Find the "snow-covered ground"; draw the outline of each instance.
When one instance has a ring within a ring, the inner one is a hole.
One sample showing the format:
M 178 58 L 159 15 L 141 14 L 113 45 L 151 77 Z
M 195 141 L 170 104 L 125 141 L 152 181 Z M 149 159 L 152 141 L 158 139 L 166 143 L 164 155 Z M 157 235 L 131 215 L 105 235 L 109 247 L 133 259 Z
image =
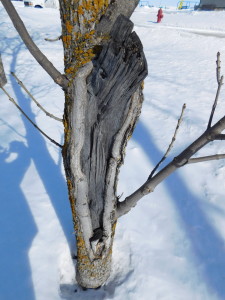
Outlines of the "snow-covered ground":
M 75 253 L 74 236 L 61 158 L 59 149 L 44 138 L 24 119 L 4 94 L 0 91 L 0 272 L 0 300 L 55 300 L 68 299 L 163 300 L 225 300 L 225 160 L 186 166 L 179 170 L 156 189 L 154 193 L 142 199 L 135 209 L 118 221 L 113 256 L 114 261 L 112 275 L 104 287 L 95 291 L 83 291 L 76 286 L 73 262 L 70 252 Z M 135 30 L 142 40 L 148 62 L 149 74 L 145 82 L 145 100 L 141 117 L 134 134 L 128 145 L 125 163 L 121 170 L 118 194 L 128 195 L 144 182 L 155 165 L 161 158 L 171 140 L 183 103 L 187 104 L 185 115 L 174 147 L 167 162 L 175 156 L 205 130 L 216 91 L 216 53 L 220 50 L 222 61 L 222 74 L 225 69 L 225 12 L 164 11 L 164 18 L 162 24 L 156 24 L 156 8 L 137 8 L 132 18 L 135 24 Z M 49 119 L 30 101 L 9 73 L 13 70 L 43 106 L 52 113 L 61 117 L 63 112 L 63 93 L 35 61 L 26 49 L 14 29 L 2 6 L 0 4 L 0 49 L 7 74 L 8 82 L 6 89 L 41 128 L 58 142 L 62 143 L 63 128 L 59 122 Z M 60 35 L 60 23 L 58 10 L 25 8 L 18 2 L 14 2 L 33 39 L 58 69 L 63 73 L 63 55 L 61 42 L 47 43 L 44 38 L 53 38 Z M 211 143 L 198 155 L 207 155 L 224 152 L 224 141 Z M 225 110 L 225 89 L 223 89 L 215 116 L 215 121 L 222 117 Z

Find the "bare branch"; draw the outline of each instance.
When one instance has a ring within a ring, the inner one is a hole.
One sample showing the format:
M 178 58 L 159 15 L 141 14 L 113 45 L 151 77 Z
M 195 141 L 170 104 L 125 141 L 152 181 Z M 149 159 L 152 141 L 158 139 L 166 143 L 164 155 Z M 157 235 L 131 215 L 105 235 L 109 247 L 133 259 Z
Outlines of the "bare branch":
M 215 136 L 214 140 L 225 140 L 225 134 L 219 134 Z
M 171 150 L 176 139 L 177 134 L 181 123 L 182 121 L 183 115 L 186 108 L 186 104 L 183 104 L 183 105 L 180 117 L 178 120 L 177 124 L 173 137 L 169 146 L 166 152 L 162 158 L 155 167 L 152 171 L 148 178 L 148 180 L 151 179 L 154 174 L 163 161 L 165 160 Z
M 0 55 L 0 85 L 3 86 L 7 83 L 7 80 L 5 74 L 3 65 L 1 57 L 1 52 Z
M 187 164 L 191 164 L 195 163 L 204 162 L 212 160 L 216 160 L 225 159 L 225 154 L 218 154 L 216 155 L 206 156 L 204 157 L 192 158 L 188 160 Z
M 54 140 L 52 139 L 39 128 L 28 116 L 22 109 L 9 94 L 1 85 L 0 87 L 8 97 L 9 99 L 17 108 L 27 119 L 36 129 L 42 133 L 46 138 L 59 147 L 62 148 L 62 145 L 61 145 Z
M 68 81 L 67 80 L 53 65 L 41 51 L 33 41 L 26 29 L 23 22 L 22 21 L 10 0 L 3 0 L 1 1 L 11 20 L 15 28 L 18 32 L 23 41 L 30 52 L 36 60 L 43 68 L 52 78 L 55 82 L 63 88 L 66 89 L 68 85 Z
M 112 226 L 115 222 L 113 213 L 118 200 L 122 195 L 115 199 L 115 188 L 114 184 L 118 171 L 118 164 L 121 164 L 122 159 L 123 159 L 121 154 L 125 152 L 120 149 L 126 146 L 121 147 L 121 141 L 127 140 L 133 129 L 136 123 L 139 113 L 137 113 L 137 109 L 140 111 L 143 100 L 142 89 L 139 87 L 136 91 L 131 98 L 131 101 L 129 105 L 129 111 L 123 125 L 117 133 L 114 138 L 114 142 L 112 146 L 112 155 L 109 161 L 109 166 L 107 172 L 105 187 L 104 207 L 103 218 L 104 237 L 103 240 L 105 243 L 106 247 L 105 251 L 104 256 L 108 254 L 108 249 L 110 249 L 110 245 L 112 242 L 111 230 Z
M 210 116 L 208 125 L 207 129 L 209 129 L 211 126 L 212 121 L 213 117 L 217 104 L 221 88 L 223 84 L 223 77 L 222 75 L 220 82 L 219 82 L 217 91 L 214 103 L 212 109 L 211 114 Z
M 211 114 L 209 120 L 207 129 L 209 129 L 211 126 L 212 121 L 217 104 L 221 88 L 223 84 L 223 76 L 220 77 L 220 69 L 221 71 L 220 62 L 221 64 L 220 58 L 220 54 L 218 51 L 217 55 L 217 59 L 216 63 L 217 67 L 216 71 L 217 75 L 217 80 L 218 86 L 216 95 L 214 103 L 212 109 Z
M 62 39 L 62 35 L 60 35 L 60 36 L 54 39 L 45 38 L 45 41 L 54 42 L 59 40 Z
M 217 55 L 217 59 L 216 63 L 217 67 L 216 71 L 217 75 L 217 80 L 218 86 L 221 80 L 220 74 L 221 66 L 220 56 L 220 52 L 218 52 Z
M 117 206 L 116 217 L 118 218 L 123 215 L 130 211 L 137 203 L 142 197 L 154 191 L 155 187 L 171 174 L 179 168 L 187 164 L 219 159 L 225 159 L 225 154 L 221 154 L 215 155 L 196 158 L 191 158 L 193 155 L 210 142 L 216 140 L 225 140 L 225 134 L 222 134 L 222 132 L 225 128 L 225 116 L 218 121 L 214 126 L 211 126 L 212 121 L 218 100 L 220 92 L 221 87 L 223 83 L 223 75 L 220 79 L 220 55 L 218 52 L 217 57 L 217 77 L 218 87 L 216 96 L 210 117 L 207 129 L 201 136 L 197 139 L 171 162 L 160 171 L 153 177 L 149 176 L 148 180 L 137 190 L 132 194 L 126 198 L 123 202 L 118 202 Z M 173 139 L 171 143 L 173 145 Z
M 24 82 L 20 81 L 16 74 L 13 72 L 10 73 L 16 78 L 17 82 L 24 90 L 35 103 L 47 116 L 52 118 L 60 122 L 63 122 L 63 120 L 53 115 L 44 109 L 38 101 L 37 103 L 37 101 L 33 96 L 27 89 L 23 83 Z
M 136 206 L 137 202 L 143 197 L 148 194 L 154 191 L 155 187 L 171 174 L 179 168 L 183 166 L 189 162 L 191 157 L 196 153 L 202 148 L 210 142 L 213 141 L 216 136 L 222 132 L 225 128 L 225 117 L 223 117 L 213 126 L 208 129 L 196 140 L 179 155 L 173 159 L 173 161 L 166 166 L 154 176 L 150 179 L 145 182 L 141 187 L 132 194 L 126 198 L 123 202 L 118 202 L 116 217 L 118 218 L 123 215 L 129 212 L 132 207 Z

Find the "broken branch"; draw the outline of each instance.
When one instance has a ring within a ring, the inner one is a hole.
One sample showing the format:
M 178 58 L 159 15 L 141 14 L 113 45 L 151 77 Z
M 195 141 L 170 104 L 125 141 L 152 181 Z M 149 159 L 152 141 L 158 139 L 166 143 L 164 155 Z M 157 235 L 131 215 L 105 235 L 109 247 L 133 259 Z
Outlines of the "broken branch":
M 54 42 L 59 40 L 63 37 L 62 36 L 61 34 L 60 36 L 54 39 L 46 38 L 45 37 L 45 41 Z

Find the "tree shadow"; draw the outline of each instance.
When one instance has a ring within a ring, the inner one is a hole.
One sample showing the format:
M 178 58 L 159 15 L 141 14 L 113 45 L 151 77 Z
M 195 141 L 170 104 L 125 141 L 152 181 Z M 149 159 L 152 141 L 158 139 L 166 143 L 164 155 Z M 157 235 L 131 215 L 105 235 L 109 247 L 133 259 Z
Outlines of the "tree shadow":
M 39 176 L 50 199 L 65 236 L 70 247 L 72 242 L 73 237 L 72 232 L 73 232 L 72 217 L 70 210 L 66 184 L 65 178 L 62 174 L 61 169 L 61 165 L 56 164 L 50 154 L 46 144 L 46 140 L 37 129 L 35 129 L 31 123 L 22 115 L 21 118 L 24 124 L 26 132 L 26 139 L 30 156 L 35 166 Z M 31 108 L 31 100 L 22 94 L 21 87 L 17 84 L 16 84 L 15 80 L 11 80 L 12 85 L 15 96 L 18 103 L 23 110 L 35 124 L 35 116 Z M 17 57 L 20 51 L 21 45 L 13 49 L 13 56 L 11 64 L 11 71 L 15 72 Z M 61 149 L 54 145 L 57 149 L 60 156 L 61 154 Z
M 169 195 L 173 202 L 176 208 L 182 222 L 183 228 L 187 236 L 191 243 L 191 248 L 194 255 L 194 261 L 197 266 L 198 264 L 198 273 L 201 269 L 201 275 L 207 286 L 210 290 L 218 295 L 222 299 L 224 299 L 225 291 L 224 278 L 225 280 L 225 252 L 224 241 L 217 231 L 210 223 L 203 211 L 200 204 L 200 200 L 190 191 L 181 177 L 175 172 L 163 182 L 164 183 Z M 133 134 L 133 139 L 138 142 L 149 158 L 149 159 L 155 166 L 160 159 L 161 159 L 163 155 L 153 142 L 153 139 L 149 131 L 142 122 L 139 122 Z
M 14 153 L 16 152 L 17 158 L 13 161 L 8 163 L 4 160 L 8 157 L 5 152 L 1 153 L 0 158 L 0 168 L 1 176 L 0 187 L 1 193 L 0 230 L 1 242 L 0 255 L 1 262 L 0 273 L 0 298 L 10 300 L 18 299 L 29 300 L 35 300 L 34 290 L 32 280 L 32 272 L 30 266 L 28 254 L 33 240 L 37 232 L 37 227 L 34 220 L 25 197 L 20 187 L 21 182 L 32 160 L 40 178 L 48 195 L 69 246 L 74 251 L 75 244 L 73 232 L 72 216 L 70 209 L 65 179 L 61 171 L 61 160 L 59 160 L 59 164 L 55 163 L 49 152 L 44 138 L 27 120 L 24 116 L 21 116 L 26 133 L 25 139 L 27 143 L 27 147 L 21 142 L 13 142 L 10 146 L 10 152 L 12 147 L 17 146 L 17 150 L 13 149 Z M 5 49 L 11 60 L 11 71 L 15 71 L 18 55 L 24 45 L 18 39 L 14 39 L 9 41 L 5 40 Z M 10 79 L 17 102 L 35 123 L 35 116 L 31 109 L 31 101 L 24 96 L 19 85 Z M 0 50 L 4 53 L 4 48 Z
M 22 142 L 11 142 L 8 152 L 4 151 L 0 153 L 0 172 L 1 176 L 0 185 L 1 204 L 0 217 L 0 298 L 10 300 L 18 299 L 31 300 L 35 300 L 29 260 L 28 256 L 28 252 L 34 238 L 37 233 L 37 228 L 25 197 L 20 187 L 23 178 L 31 162 L 31 160 L 28 149 Z M 16 158 L 8 162 L 7 162 L 12 154 L 16 155 Z

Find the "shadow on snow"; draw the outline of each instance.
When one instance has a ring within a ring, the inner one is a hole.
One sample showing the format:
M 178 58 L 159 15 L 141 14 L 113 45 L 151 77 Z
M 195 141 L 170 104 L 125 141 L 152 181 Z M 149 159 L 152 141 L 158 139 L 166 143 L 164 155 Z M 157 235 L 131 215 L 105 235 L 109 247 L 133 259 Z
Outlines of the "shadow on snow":
M 200 273 L 208 288 L 218 295 L 222 299 L 224 299 L 225 291 L 224 279 L 225 269 L 225 260 L 224 241 L 212 226 L 201 208 L 200 201 L 188 188 L 183 180 L 176 171 L 164 181 L 164 183 L 169 195 L 173 202 L 183 225 L 186 234 L 191 243 L 191 248 L 193 252 L 195 264 L 200 266 L 201 272 Z M 144 126 L 143 122 L 139 122 L 133 134 L 133 139 L 138 142 L 153 164 L 156 165 L 163 155 L 160 151 L 154 144 L 148 129 Z
M 0 172 L 1 176 L 0 185 L 1 204 L 0 217 L 0 298 L 10 300 L 20 299 L 27 300 L 35 300 L 34 288 L 32 281 L 32 273 L 28 254 L 33 240 L 38 231 L 34 218 L 22 190 L 20 186 L 24 176 L 32 160 L 51 202 L 68 243 L 70 247 L 73 242 L 74 237 L 72 233 L 73 228 L 72 223 L 72 218 L 70 210 L 65 179 L 61 173 L 60 165 L 56 164 L 50 155 L 46 145 L 46 142 L 42 135 L 29 123 L 25 117 L 21 116 L 26 132 L 27 147 L 23 142 L 14 141 L 10 145 L 8 154 L 6 151 L 0 153 Z M 14 81 L 12 84 L 18 103 L 35 123 L 35 116 L 32 112 L 29 99 L 25 99 L 20 87 Z M 17 44 L 12 51 L 12 55 L 11 70 L 14 72 L 18 55 L 22 46 Z M 17 154 L 17 158 L 10 162 L 6 160 L 12 152 Z

